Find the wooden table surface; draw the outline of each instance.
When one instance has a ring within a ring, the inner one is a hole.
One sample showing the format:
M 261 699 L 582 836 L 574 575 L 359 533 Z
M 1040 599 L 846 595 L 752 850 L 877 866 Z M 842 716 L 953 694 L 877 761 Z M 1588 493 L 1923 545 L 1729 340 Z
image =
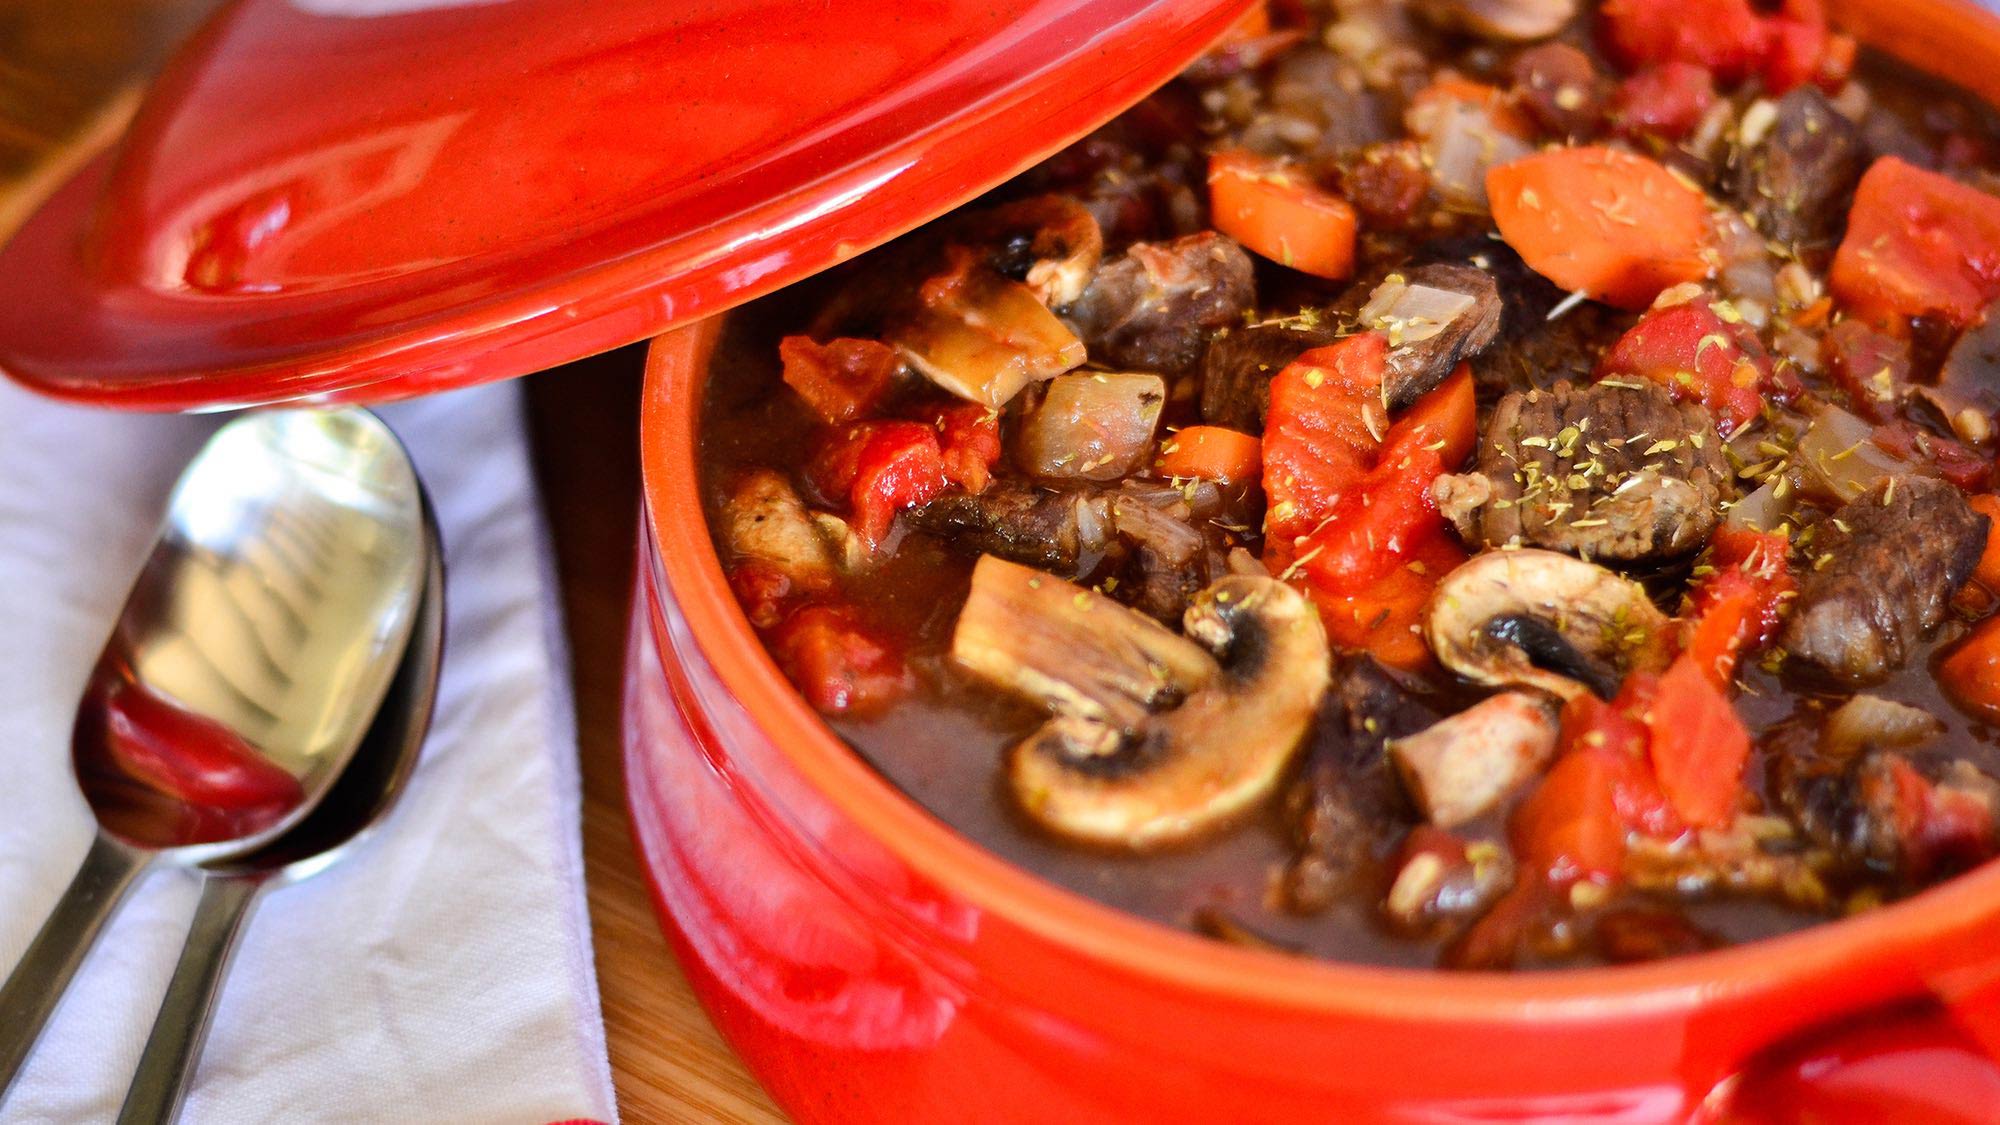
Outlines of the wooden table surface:
M 611 1061 L 622 1113 L 628 1122 L 775 1122 L 784 1120 L 699 1010 L 655 920 L 628 828 L 619 755 L 618 706 L 637 510 L 637 409 L 641 351 L 630 348 L 532 377 L 526 382 L 536 457 L 556 550 L 572 653 L 584 788 L 583 831 L 590 909 Z
M 583 832 L 589 904 L 612 1070 L 623 1120 L 634 1123 L 721 1122 L 761 1125 L 784 1120 L 699 1009 L 655 921 L 629 833 L 620 760 L 619 698 L 637 506 L 637 403 L 641 350 L 629 348 L 525 380 L 536 462 L 556 551 L 572 654 L 583 781 Z M 0 0 L 0 237 L 93 148 L 116 135 L 146 76 L 216 0 Z

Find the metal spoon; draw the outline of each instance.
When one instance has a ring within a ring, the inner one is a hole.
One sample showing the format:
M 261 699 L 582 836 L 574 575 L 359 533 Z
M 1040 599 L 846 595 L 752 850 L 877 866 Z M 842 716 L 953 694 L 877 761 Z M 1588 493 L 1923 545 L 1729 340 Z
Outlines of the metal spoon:
M 276 840 L 250 855 L 204 865 L 202 890 L 186 942 L 147 1041 L 119 1117 L 120 1125 L 175 1121 L 194 1074 L 233 952 L 259 894 L 268 887 L 293 885 L 333 865 L 391 809 L 412 773 L 429 726 L 441 659 L 445 613 L 441 546 L 426 506 L 429 563 L 423 598 L 407 651 L 378 716 L 351 763 L 313 813 Z
M 414 468 L 387 426 L 361 410 L 260 413 L 232 422 L 213 435 L 176 484 L 160 534 L 89 681 L 72 734 L 73 771 L 98 823 L 97 835 L 70 885 L 0 990 L 0 1099 L 11 1084 L 103 924 L 139 874 L 155 863 L 193 864 L 246 854 L 288 830 L 316 806 L 354 754 L 406 649 L 426 577 L 423 504 Z

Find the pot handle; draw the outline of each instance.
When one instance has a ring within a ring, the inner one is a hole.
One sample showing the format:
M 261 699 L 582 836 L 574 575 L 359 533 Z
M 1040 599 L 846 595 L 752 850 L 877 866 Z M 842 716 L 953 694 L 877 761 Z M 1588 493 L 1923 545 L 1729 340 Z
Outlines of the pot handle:
M 1718 1125 L 1987 1125 L 2000 1118 L 2000 1040 L 1989 1034 L 2000 1027 L 2000 994 L 1988 992 L 1973 1011 L 1929 1001 L 1872 1011 L 1828 1028 L 1814 1029 L 1784 1041 L 1757 1057 L 1736 1080 L 1714 1120 Z

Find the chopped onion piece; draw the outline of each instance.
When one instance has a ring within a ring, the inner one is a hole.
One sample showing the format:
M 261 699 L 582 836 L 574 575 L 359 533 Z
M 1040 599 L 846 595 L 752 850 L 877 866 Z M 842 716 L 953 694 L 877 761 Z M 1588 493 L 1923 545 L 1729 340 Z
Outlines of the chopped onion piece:
M 1829 405 L 1818 408 L 1797 447 L 1796 460 L 1803 473 L 1803 485 L 1818 494 L 1845 502 L 1863 494 L 1887 477 L 1912 473 L 1917 467 L 1889 453 L 1873 441 L 1873 426 L 1848 411 Z
M 1120 479 L 1143 465 L 1151 452 L 1154 435 L 1166 396 L 1165 382 L 1157 375 L 1077 372 L 1051 380 L 1041 401 L 1026 412 L 1016 436 L 1015 460 L 1026 472 L 1045 479 L 1108 481 Z
M 926 283 L 926 299 L 909 320 L 890 331 L 890 339 L 911 366 L 940 387 L 961 398 L 999 409 L 1028 385 L 1075 368 L 1085 360 L 1085 347 L 1027 286 L 996 274 L 962 265 L 958 270 Z
M 1762 485 L 1737 501 L 1728 508 L 1725 518 L 1727 523 L 1766 533 L 1775 532 L 1788 518 L 1792 509 L 1789 499 L 1791 493 L 1788 488 L 1784 497 L 1779 496 L 1777 481 L 1773 480 Z
M 1387 332 L 1393 347 L 1421 342 L 1437 336 L 1454 320 L 1471 309 L 1477 303 L 1474 295 L 1423 285 L 1411 285 L 1400 275 L 1392 275 L 1374 290 L 1368 303 L 1359 313 L 1363 327 Z
M 1919 745 L 1942 732 L 1944 724 L 1929 712 L 1911 705 L 1864 693 L 1854 696 L 1828 715 L 1823 729 L 1820 747 L 1823 753 L 1836 758 L 1848 758 L 1865 748 L 1898 749 Z
M 1501 128 L 1488 108 L 1475 103 L 1446 98 L 1438 103 L 1410 111 L 1408 126 L 1420 139 L 1424 162 L 1431 170 L 1433 184 L 1443 198 L 1452 203 L 1483 210 L 1487 208 L 1486 173 L 1489 168 L 1525 157 L 1534 151 L 1533 146 Z

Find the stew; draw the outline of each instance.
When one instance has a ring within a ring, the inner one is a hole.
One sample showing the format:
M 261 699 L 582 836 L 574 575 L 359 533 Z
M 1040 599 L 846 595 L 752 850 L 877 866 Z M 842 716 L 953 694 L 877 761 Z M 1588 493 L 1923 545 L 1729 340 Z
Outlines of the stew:
M 1488 969 L 1645 961 L 1773 935 L 1910 895 L 1993 855 L 2000 788 L 2000 499 L 1992 491 L 2000 376 L 2000 177 L 1993 114 L 1958 91 L 1859 51 L 1810 0 L 1411 1 L 1273 5 L 1142 105 L 966 209 L 733 319 L 701 419 L 708 515 L 733 588 L 778 664 L 847 743 L 914 799 L 1000 856 L 1100 901 L 1232 942 L 1368 962 Z

